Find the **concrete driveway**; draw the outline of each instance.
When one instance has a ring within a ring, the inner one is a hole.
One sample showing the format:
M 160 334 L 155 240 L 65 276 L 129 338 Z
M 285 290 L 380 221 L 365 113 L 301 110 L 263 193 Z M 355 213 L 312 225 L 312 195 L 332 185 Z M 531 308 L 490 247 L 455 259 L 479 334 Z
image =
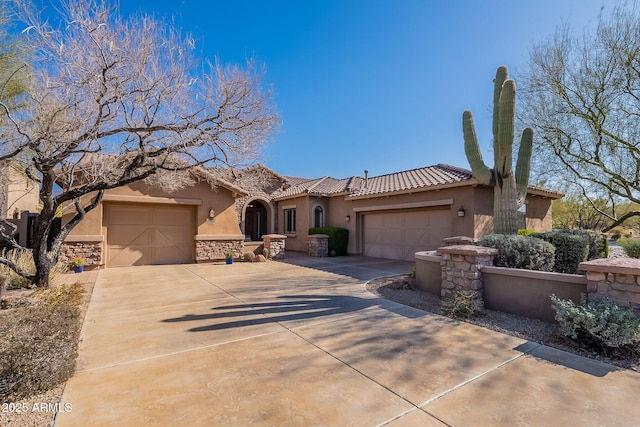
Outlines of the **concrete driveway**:
M 287 262 L 237 263 L 230 265 L 184 265 L 117 268 L 100 271 L 83 327 L 77 372 L 67 384 L 61 404 L 70 403 L 73 410 L 58 414 L 55 426 L 328 426 L 390 426 L 635 425 L 640 418 L 640 375 L 533 343 L 379 299 L 364 289 L 363 282 L 374 277 L 409 272 L 412 263 L 357 257 L 316 259 L 289 253 Z

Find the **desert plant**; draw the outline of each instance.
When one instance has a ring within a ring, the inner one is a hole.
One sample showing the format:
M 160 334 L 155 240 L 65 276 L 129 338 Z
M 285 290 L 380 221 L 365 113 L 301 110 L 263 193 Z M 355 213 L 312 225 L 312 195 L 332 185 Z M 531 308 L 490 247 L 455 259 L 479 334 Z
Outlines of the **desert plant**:
M 482 301 L 480 297 L 477 293 L 469 291 L 454 291 L 451 297 L 445 298 L 441 302 L 441 309 L 449 316 L 461 318 L 469 318 L 481 311 L 483 307 Z
M 617 244 L 621 246 L 624 250 L 627 255 L 632 258 L 640 258 L 640 239 L 626 238 L 621 238 L 617 240 Z
M 255 254 L 252 252 L 248 252 L 243 255 L 244 262 L 254 262 L 255 258 Z
M 264 259 L 269 259 L 269 250 L 266 248 L 265 247 L 262 251 L 262 255 L 266 258 Z
M 4 250 L 0 252 L 0 258 L 4 258 L 15 264 L 21 269 L 29 273 L 33 273 L 36 271 L 32 253 L 30 250 Z M 4 277 L 7 279 L 6 286 L 9 289 L 26 288 L 32 286 L 32 283 L 27 279 L 15 273 L 14 270 L 1 263 L 0 266 L 0 277 Z M 49 281 L 53 281 L 61 274 L 65 272 L 67 268 L 64 264 L 59 262 L 50 271 Z
M 494 187 L 494 208 L 493 217 L 494 233 L 501 234 L 516 234 L 518 229 L 517 215 L 518 209 L 523 204 L 526 197 L 529 177 L 533 136 L 532 128 L 526 128 L 522 134 L 516 167 L 515 176 L 512 170 L 512 158 L 514 138 L 515 104 L 515 82 L 508 78 L 508 67 L 502 66 L 497 69 L 494 81 L 493 130 L 494 158 L 494 165 L 493 169 L 488 168 L 483 161 L 476 134 L 471 111 L 467 110 L 463 112 L 463 127 L 465 152 L 475 178 L 480 184 Z
M 35 295 L 32 302 L 6 311 L 0 315 L 0 361 L 0 401 L 16 401 L 27 396 L 48 390 L 67 380 L 74 372 L 80 326 L 79 319 L 83 288 L 81 284 L 57 287 L 51 291 Z
M 560 231 L 552 231 L 543 233 L 535 233 L 530 236 L 544 240 L 550 243 L 555 247 L 554 268 L 555 272 L 571 274 L 579 274 L 578 264 L 587 260 L 589 252 L 589 243 L 587 238 L 569 233 Z
M 543 271 L 553 271 L 554 264 L 555 250 L 552 244 L 536 238 L 520 236 L 521 235 L 488 235 L 479 239 L 479 245 L 497 249 L 498 253 L 494 257 L 493 262 L 495 266 L 511 268 L 525 269 Z
M 235 258 L 236 254 L 232 251 L 230 250 L 225 252 L 225 258 L 227 259 L 231 259 Z
M 611 234 L 611 238 L 616 241 L 622 237 L 622 231 L 623 231 L 621 227 L 617 227 L 613 229 Z
M 587 303 L 583 293 L 580 305 L 576 305 L 570 300 L 562 300 L 553 295 L 551 297 L 552 307 L 555 313 L 555 318 L 560 326 L 560 332 L 565 336 L 575 340 L 579 340 L 588 345 L 592 343 L 604 349 L 632 345 L 640 343 L 640 321 L 631 310 L 621 307 L 608 298 Z
M 517 234 L 525 237 L 537 232 L 536 230 L 526 229 L 518 229 L 518 230 Z
M 606 258 L 608 255 L 608 241 L 597 232 L 590 230 L 558 229 L 557 231 L 577 235 L 587 239 L 589 251 L 588 252 L 587 260 L 602 258 Z
M 72 267 L 80 267 L 85 265 L 85 263 L 84 259 L 80 257 L 75 257 L 77 258 L 72 259 L 71 264 Z

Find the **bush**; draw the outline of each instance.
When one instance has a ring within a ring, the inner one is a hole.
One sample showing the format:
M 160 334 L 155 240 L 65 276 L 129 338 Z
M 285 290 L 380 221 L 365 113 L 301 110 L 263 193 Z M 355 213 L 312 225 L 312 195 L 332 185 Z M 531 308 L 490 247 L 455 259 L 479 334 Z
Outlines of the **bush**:
M 537 232 L 536 230 L 524 229 L 519 229 L 517 233 L 518 235 L 523 236 L 525 237 Z
M 616 241 L 622 237 L 622 233 L 623 229 L 619 227 L 617 227 L 612 230 L 611 238 Z
M 0 257 L 6 258 L 18 265 L 22 269 L 31 274 L 35 274 L 35 266 L 32 253 L 30 250 L 24 250 L 20 251 L 14 249 L 10 250 L 4 250 L 0 251 Z M 29 280 L 20 276 L 7 266 L 3 264 L 0 264 L 0 277 L 4 277 L 7 278 L 7 289 L 29 288 L 32 284 Z M 62 273 L 66 272 L 66 266 L 61 263 L 58 263 L 51 269 L 49 278 L 51 282 Z
M 608 241 L 597 232 L 589 230 L 579 230 L 561 229 L 556 231 L 576 235 L 587 239 L 588 245 L 588 253 L 587 260 L 589 260 L 608 257 Z
M 586 261 L 589 253 L 588 240 L 584 237 L 561 231 L 552 231 L 550 232 L 532 234 L 531 237 L 542 239 L 550 243 L 555 247 L 554 268 L 555 272 L 571 274 L 579 274 L 578 266 L 580 263 Z
M 581 303 L 578 307 L 570 300 L 562 300 L 552 294 L 551 299 L 556 321 L 560 324 L 560 332 L 565 336 L 588 345 L 592 343 L 603 348 L 615 348 L 640 343 L 640 321 L 632 311 L 619 306 L 609 299 L 586 303 L 585 295 L 582 295 Z
M 499 235 L 495 234 L 480 238 L 478 243 L 482 246 L 494 248 L 498 250 L 498 254 L 494 257 L 494 265 L 501 267 L 524 269 L 543 271 L 553 271 L 554 263 L 554 248 L 551 244 L 539 239 L 517 235 Z
M 342 256 L 347 254 L 348 238 L 349 233 L 348 229 L 337 227 L 311 227 L 308 233 L 309 235 L 318 234 L 324 234 L 329 236 L 328 246 L 329 252 L 335 251 L 335 255 Z
M 244 262 L 254 262 L 255 258 L 255 254 L 252 252 L 248 252 L 243 255 Z
M 482 310 L 482 301 L 479 294 L 468 291 L 455 291 L 452 296 L 452 298 L 446 298 L 441 301 L 441 307 L 444 312 L 452 317 L 465 318 L 471 317 Z
M 77 346 L 80 329 L 80 304 L 82 300 L 83 286 L 78 284 L 40 291 L 36 293 L 32 302 L 7 311 L 0 314 L 0 390 L 0 401 L 15 401 L 50 389 L 68 380 L 74 372 L 77 353 Z
M 634 258 L 640 258 L 640 239 L 625 238 L 621 238 L 617 240 L 617 244 L 621 246 L 624 249 L 627 256 Z

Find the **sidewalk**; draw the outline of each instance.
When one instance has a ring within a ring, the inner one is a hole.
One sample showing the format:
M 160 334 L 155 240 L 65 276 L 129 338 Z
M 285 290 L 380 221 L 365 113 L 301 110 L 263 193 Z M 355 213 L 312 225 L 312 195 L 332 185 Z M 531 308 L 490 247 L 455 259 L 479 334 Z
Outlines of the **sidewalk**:
M 533 343 L 380 299 L 364 290 L 363 280 L 407 272 L 412 263 L 357 257 L 318 259 L 292 255 L 284 262 L 132 267 L 100 271 L 83 327 L 77 374 L 68 382 L 61 403 L 71 403 L 73 411 L 58 414 L 55 426 L 159 425 L 354 426 L 585 425 L 635 425 L 640 418 L 640 407 L 635 401 L 640 392 L 640 374 L 576 356 Z

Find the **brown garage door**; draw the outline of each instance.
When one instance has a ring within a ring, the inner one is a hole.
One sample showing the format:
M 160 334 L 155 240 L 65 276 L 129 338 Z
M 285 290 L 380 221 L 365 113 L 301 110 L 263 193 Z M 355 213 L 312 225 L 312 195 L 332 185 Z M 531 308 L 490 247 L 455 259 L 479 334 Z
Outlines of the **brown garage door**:
M 159 206 L 107 205 L 105 220 L 107 228 L 107 267 L 158 264 L 193 263 L 194 229 L 193 209 L 189 207 L 177 206 Z
M 451 229 L 450 210 L 430 210 L 377 213 L 369 213 L 363 216 L 363 229 L 364 255 L 383 258 L 405 260 L 414 260 L 414 252 L 435 249 L 443 245 L 442 239 L 451 236 Z

